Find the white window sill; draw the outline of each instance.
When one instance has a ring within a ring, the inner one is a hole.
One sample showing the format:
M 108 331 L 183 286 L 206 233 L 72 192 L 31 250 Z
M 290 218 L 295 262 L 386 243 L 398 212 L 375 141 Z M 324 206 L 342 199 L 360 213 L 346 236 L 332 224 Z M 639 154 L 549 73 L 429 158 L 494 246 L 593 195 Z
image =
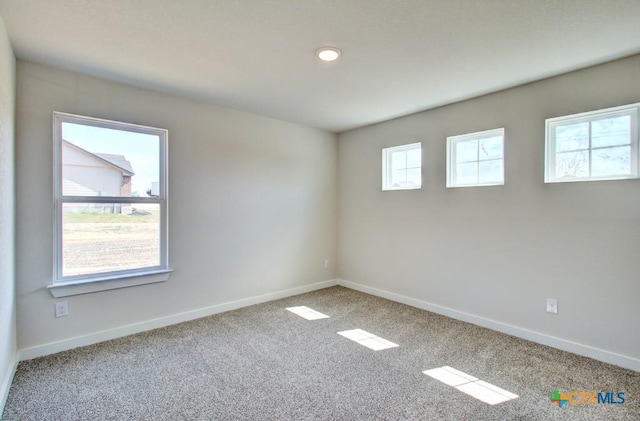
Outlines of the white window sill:
M 84 294 L 103 291 L 166 281 L 170 275 L 173 269 L 162 269 L 145 272 L 138 272 L 133 274 L 114 276 L 107 276 L 100 278 L 90 278 L 52 284 L 47 286 L 51 293 L 55 298 Z
M 382 188 L 382 191 L 395 191 L 414 190 L 420 190 L 422 189 L 421 185 L 420 187 L 406 187 L 388 188 Z
M 619 176 L 613 175 L 615 176 L 591 177 L 585 177 L 565 178 L 561 178 L 549 177 L 545 179 L 545 183 L 549 184 L 556 183 L 569 183 L 591 181 L 604 181 L 627 180 L 631 180 L 640 178 L 638 175 L 625 175 Z
M 466 184 L 461 184 L 449 185 L 445 186 L 449 189 L 454 188 L 458 188 L 479 187 L 484 187 L 499 186 L 503 186 L 506 184 L 503 182 L 497 182 L 495 183 L 486 183 Z

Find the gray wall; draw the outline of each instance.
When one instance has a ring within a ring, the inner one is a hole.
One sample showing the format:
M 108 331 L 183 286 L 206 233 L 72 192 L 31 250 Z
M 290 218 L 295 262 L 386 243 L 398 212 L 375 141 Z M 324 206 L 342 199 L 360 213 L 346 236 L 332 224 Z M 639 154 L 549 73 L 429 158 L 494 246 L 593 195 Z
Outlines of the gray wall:
M 493 94 L 340 134 L 339 139 L 339 278 L 500 323 L 634 358 L 640 360 L 640 180 L 544 184 L 544 119 L 640 101 L 640 56 L 636 56 Z M 505 127 L 505 186 L 445 189 L 445 145 L 447 136 Z M 381 192 L 381 148 L 422 140 L 424 157 L 422 190 Z M 559 299 L 559 313 L 556 317 L 545 312 L 546 297 Z
M 310 128 L 94 78 L 19 60 L 17 68 L 17 293 L 19 349 L 27 348 L 255 296 L 308 285 L 335 278 L 334 269 L 324 269 L 325 258 L 335 262 L 337 219 L 337 142 L 334 134 Z M 69 302 L 70 317 L 54 319 L 54 301 L 46 286 L 52 282 L 52 114 L 54 110 L 169 129 L 169 234 L 170 264 L 175 271 L 167 282 L 64 298 Z
M 15 90 L 15 60 L 2 19 L 0 17 L 0 411 L 2 410 L 5 393 L 7 393 L 8 382 L 13 373 L 16 350 L 16 328 L 14 260 L 15 229 L 14 172 L 14 124 Z

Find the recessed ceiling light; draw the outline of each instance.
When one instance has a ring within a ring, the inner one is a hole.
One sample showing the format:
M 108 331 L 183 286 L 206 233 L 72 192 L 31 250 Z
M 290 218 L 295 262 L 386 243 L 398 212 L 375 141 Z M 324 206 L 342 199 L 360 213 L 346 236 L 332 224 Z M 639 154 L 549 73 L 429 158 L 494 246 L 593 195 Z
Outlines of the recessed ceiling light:
M 322 47 L 317 50 L 317 55 L 320 60 L 327 61 L 333 61 L 339 58 L 341 54 L 341 52 L 338 48 L 332 47 Z

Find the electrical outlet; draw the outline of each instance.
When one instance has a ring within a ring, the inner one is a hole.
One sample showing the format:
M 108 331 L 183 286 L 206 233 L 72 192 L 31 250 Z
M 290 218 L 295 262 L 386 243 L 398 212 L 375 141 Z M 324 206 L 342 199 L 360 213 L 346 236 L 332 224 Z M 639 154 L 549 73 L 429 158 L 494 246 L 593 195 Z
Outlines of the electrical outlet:
M 547 298 L 546 303 L 546 311 L 549 313 L 554 314 L 558 314 L 558 300 L 556 299 L 551 298 Z
M 330 265 L 330 261 L 329 260 L 325 260 L 324 264 L 324 268 L 327 269 L 328 269 Z
M 69 315 L 68 302 L 64 301 L 65 302 L 56 302 L 55 305 L 55 317 L 57 318 L 64 317 Z

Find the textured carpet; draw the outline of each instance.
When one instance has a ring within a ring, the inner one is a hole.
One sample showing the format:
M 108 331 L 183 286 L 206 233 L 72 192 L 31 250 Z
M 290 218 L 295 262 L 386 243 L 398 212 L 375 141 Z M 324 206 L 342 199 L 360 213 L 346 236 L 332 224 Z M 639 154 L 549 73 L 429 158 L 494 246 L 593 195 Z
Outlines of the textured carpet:
M 336 287 L 279 300 L 20 363 L 5 408 L 2 420 L 448 420 L 640 420 L 640 374 L 348 289 Z M 480 401 L 426 375 L 421 371 L 447 365 L 517 394 L 519 398 L 493 406 Z M 567 405 L 562 409 L 549 401 L 555 389 L 565 394 L 571 391 L 625 391 L 626 404 Z M 360 328 L 401 346 L 376 352 L 341 336 L 336 332 Z M 293 306 L 308 306 L 331 317 L 310 322 L 284 309 Z

